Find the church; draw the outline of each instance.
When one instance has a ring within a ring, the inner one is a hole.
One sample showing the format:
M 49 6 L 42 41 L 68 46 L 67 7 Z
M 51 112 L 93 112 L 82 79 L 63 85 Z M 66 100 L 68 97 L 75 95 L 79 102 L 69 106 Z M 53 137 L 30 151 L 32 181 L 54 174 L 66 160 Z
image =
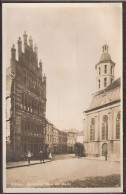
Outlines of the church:
M 86 111 L 84 111 L 85 115 L 84 130 L 84 135 L 85 137 L 84 144 L 86 155 L 86 156 L 90 156 L 95 157 L 104 156 L 106 150 L 109 158 L 115 158 L 120 157 L 121 141 L 121 86 L 121 82 L 120 78 L 119 78 L 115 80 L 114 73 L 116 65 L 112 60 L 110 55 L 108 51 L 108 46 L 106 43 L 102 48 L 102 53 L 101 57 L 99 61 L 95 66 L 96 74 L 96 85 L 97 91 L 92 95 L 92 99 L 91 103 L 89 107 Z

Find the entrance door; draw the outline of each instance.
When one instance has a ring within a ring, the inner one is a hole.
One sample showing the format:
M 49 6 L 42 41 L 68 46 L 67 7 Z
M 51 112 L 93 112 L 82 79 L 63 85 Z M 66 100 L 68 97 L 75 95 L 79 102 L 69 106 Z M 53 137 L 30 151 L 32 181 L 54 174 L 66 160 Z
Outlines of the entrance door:
M 104 143 L 102 146 L 102 156 L 104 156 L 105 155 L 105 151 L 107 151 L 107 143 Z

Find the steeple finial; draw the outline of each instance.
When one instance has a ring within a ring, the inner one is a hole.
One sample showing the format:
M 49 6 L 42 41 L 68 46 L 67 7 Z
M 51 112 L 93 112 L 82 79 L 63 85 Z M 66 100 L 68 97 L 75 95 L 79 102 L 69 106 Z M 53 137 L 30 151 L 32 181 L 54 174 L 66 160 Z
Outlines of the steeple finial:
M 29 40 L 29 44 L 32 49 L 33 49 L 33 43 L 32 36 L 30 36 Z
M 103 52 L 108 52 L 108 46 L 106 42 L 105 45 L 102 46 L 103 50 Z
M 16 56 L 16 52 L 15 45 L 13 43 L 11 50 L 11 59 L 15 60 Z
M 24 32 L 24 36 L 23 34 L 24 40 L 24 50 L 26 53 L 27 41 L 27 34 L 25 30 Z

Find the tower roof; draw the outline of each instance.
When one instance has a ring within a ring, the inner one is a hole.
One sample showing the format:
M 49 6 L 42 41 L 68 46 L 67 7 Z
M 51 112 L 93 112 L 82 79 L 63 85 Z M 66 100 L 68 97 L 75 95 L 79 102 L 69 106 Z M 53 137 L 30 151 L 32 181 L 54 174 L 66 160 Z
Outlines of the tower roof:
M 108 51 L 108 45 L 106 44 L 104 45 L 103 45 L 102 49 L 103 47 L 103 52 L 98 63 L 97 63 L 95 67 L 96 69 L 98 65 L 102 63 L 108 63 L 109 62 L 114 65 L 116 64 L 111 60 L 111 57 Z

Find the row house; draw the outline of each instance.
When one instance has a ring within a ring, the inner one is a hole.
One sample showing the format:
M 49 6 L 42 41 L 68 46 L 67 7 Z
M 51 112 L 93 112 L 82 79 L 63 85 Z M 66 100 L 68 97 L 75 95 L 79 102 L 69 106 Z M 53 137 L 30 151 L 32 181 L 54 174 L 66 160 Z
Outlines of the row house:
M 70 153 L 74 153 L 74 146 L 77 141 L 77 133 L 73 132 L 70 132 L 70 130 L 67 134 L 67 152 Z
M 53 153 L 58 154 L 59 152 L 59 131 L 53 124 Z
M 62 153 L 66 153 L 67 151 L 67 133 L 62 131 L 59 131 L 59 152 Z
M 53 131 L 53 125 L 50 121 L 46 119 L 46 124 L 45 137 L 45 146 L 47 151 L 53 151 L 53 133 L 54 129 Z
M 47 119 L 46 120 L 46 124 L 45 139 L 45 143 L 46 151 L 48 152 L 50 151 L 55 154 L 61 154 L 69 152 L 70 153 L 74 153 L 74 148 L 75 144 L 77 141 L 77 133 L 75 132 L 68 132 L 62 131 L 58 129 Z

